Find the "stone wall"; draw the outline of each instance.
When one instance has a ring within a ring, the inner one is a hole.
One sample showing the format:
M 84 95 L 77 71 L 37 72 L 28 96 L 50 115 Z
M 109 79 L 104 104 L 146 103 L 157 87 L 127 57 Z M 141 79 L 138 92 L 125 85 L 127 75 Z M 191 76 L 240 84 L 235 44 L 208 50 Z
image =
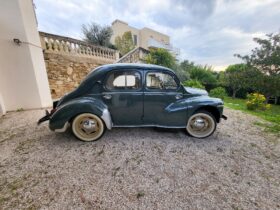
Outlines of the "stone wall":
M 114 50 L 107 48 L 91 45 L 79 40 L 74 39 L 40 32 L 42 48 L 44 49 L 44 60 L 45 60 L 48 77 L 51 93 L 53 99 L 59 98 L 66 93 L 71 91 L 76 88 L 91 70 L 101 65 L 113 63 L 118 59 L 118 52 Z
M 90 71 L 98 66 L 105 64 L 104 61 L 100 61 L 90 58 L 67 55 L 58 54 L 45 52 L 44 57 L 46 65 L 50 88 L 52 97 L 53 99 L 58 98 L 62 96 L 66 93 L 71 91 L 79 85 L 80 83 L 86 76 Z

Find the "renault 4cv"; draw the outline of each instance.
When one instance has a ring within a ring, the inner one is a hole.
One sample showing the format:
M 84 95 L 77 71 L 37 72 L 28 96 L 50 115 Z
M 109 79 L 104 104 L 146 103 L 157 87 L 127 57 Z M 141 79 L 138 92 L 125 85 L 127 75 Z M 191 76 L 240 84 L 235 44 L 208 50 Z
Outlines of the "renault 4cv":
M 138 64 L 109 64 L 97 68 L 91 71 L 87 76 L 75 90 L 65 95 L 59 100 L 53 102 L 53 108 L 50 112 L 46 111 L 46 115 L 38 121 L 38 124 L 48 120 L 50 129 L 57 132 L 64 132 L 69 126 L 77 138 L 83 141 L 95 141 L 101 137 L 106 129 L 110 130 L 115 127 L 156 127 L 186 129 L 187 133 L 192 136 L 198 138 L 205 138 L 213 134 L 216 129 L 216 124 L 227 117 L 223 115 L 223 102 L 221 99 L 209 97 L 207 91 L 183 86 L 176 75 L 171 69 L 156 65 Z

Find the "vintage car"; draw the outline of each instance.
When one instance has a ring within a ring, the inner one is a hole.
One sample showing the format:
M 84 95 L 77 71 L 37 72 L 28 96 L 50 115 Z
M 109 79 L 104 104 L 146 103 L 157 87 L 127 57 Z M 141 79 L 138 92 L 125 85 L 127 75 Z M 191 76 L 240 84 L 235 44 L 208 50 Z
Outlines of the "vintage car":
M 138 64 L 111 64 L 98 67 L 91 71 L 81 83 L 78 88 L 62 97 L 61 99 L 53 103 L 53 108 L 50 112 L 46 111 L 46 115 L 38 121 L 38 124 L 48 120 L 50 129 L 57 132 L 64 132 L 70 126 L 74 135 L 79 139 L 83 141 L 93 141 L 99 139 L 103 134 L 106 129 L 110 130 L 114 127 L 152 127 L 175 128 L 184 128 L 192 137 L 203 138 L 210 136 L 216 130 L 216 125 L 222 118 L 227 119 L 223 114 L 223 100 L 209 97 L 206 91 L 199 89 L 184 87 L 171 69 L 156 65 Z

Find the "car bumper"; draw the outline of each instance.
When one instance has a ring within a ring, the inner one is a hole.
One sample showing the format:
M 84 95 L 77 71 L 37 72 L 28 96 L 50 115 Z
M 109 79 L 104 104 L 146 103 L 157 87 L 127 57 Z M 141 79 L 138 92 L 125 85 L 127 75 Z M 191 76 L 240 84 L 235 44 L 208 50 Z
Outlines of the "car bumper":
M 37 123 L 39 125 L 44 122 L 49 120 L 56 110 L 56 108 L 58 104 L 59 100 L 57 100 L 53 102 L 53 108 L 50 112 L 47 110 L 45 110 L 45 116 L 39 119 Z
M 54 112 L 50 112 L 47 110 L 45 110 L 45 116 L 41 118 L 38 120 L 37 125 L 39 125 L 44 122 L 49 120 L 51 117 L 53 113 Z

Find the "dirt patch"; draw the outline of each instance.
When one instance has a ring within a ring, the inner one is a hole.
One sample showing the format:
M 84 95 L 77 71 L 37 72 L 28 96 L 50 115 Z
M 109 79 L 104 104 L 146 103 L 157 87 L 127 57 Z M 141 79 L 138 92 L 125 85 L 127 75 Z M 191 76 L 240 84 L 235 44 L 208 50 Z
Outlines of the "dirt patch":
M 76 140 L 70 132 L 59 134 L 49 131 L 47 124 L 37 126 L 36 121 L 45 113 L 41 110 L 9 113 L 0 120 L 0 209 L 36 209 L 40 208 L 61 209 L 275 209 L 279 208 L 280 186 L 280 145 L 277 137 L 264 132 L 261 127 L 254 125 L 254 121 L 261 121 L 257 118 L 238 111 L 226 109 L 225 113 L 228 117 L 228 121 L 222 121 L 214 135 L 206 139 L 200 140 L 186 136 L 184 130 L 168 130 L 148 128 L 136 128 L 114 129 L 105 133 L 102 139 L 96 142 L 86 143 Z

